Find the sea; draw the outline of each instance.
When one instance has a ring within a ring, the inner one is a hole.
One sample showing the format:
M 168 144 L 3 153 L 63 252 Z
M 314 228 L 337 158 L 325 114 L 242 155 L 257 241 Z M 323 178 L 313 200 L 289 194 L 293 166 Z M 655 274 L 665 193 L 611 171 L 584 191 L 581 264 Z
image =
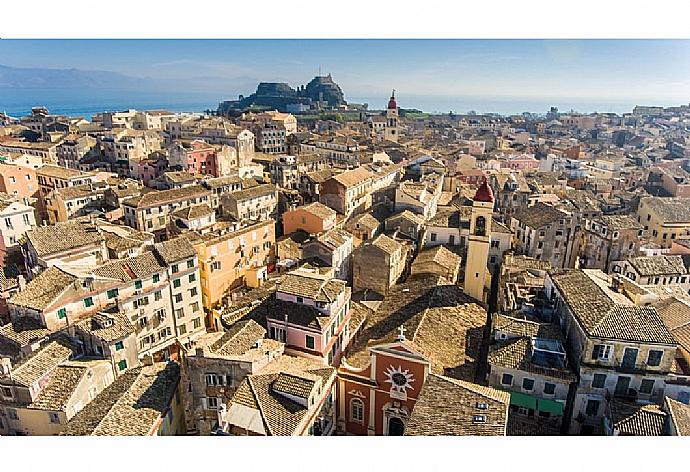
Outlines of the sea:
M 33 106 L 46 106 L 51 113 L 83 117 L 90 120 L 94 114 L 106 111 L 164 109 L 175 112 L 201 112 L 217 109 L 219 102 L 237 98 L 237 93 L 229 93 L 224 96 L 215 92 L 154 92 L 91 90 L 65 90 L 35 89 L 9 90 L 0 88 L 0 111 L 15 117 L 27 115 Z M 479 113 L 494 113 L 503 115 L 518 114 L 525 112 L 544 114 L 554 105 L 562 112 L 575 111 L 583 113 L 597 112 L 622 114 L 631 112 L 635 105 L 650 105 L 673 106 L 679 104 L 671 103 L 639 103 L 633 100 L 606 100 L 602 99 L 518 97 L 496 96 L 440 95 L 408 95 L 398 92 L 396 97 L 401 108 L 416 109 L 429 113 L 449 113 L 462 114 L 472 111 Z M 385 109 L 388 97 L 369 97 L 345 96 L 350 103 L 367 103 L 370 109 Z

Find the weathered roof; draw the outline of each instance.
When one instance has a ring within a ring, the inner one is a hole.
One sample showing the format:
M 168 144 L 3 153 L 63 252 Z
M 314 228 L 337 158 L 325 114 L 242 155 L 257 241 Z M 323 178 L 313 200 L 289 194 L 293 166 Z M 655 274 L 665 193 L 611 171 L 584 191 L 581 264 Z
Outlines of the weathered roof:
M 401 250 L 403 246 L 395 240 L 384 234 L 380 234 L 375 238 L 371 241 L 370 245 L 379 249 L 388 254 L 393 254 L 397 251 Z
M 575 381 L 576 377 L 570 368 L 551 366 L 544 366 L 534 361 L 530 337 L 517 337 L 492 346 L 488 355 L 488 364 L 493 365 L 500 366 L 505 368 L 519 370 L 570 382 Z
M 448 271 L 453 271 L 458 269 L 461 261 L 461 257 L 440 244 L 439 246 L 423 249 L 417 256 L 413 262 L 411 268 L 412 273 L 419 273 L 422 268 L 432 264 L 437 265 Z
M 307 205 L 301 207 L 297 207 L 296 210 L 302 210 L 312 214 L 317 217 L 323 219 L 325 219 L 336 216 L 336 211 L 325 205 L 319 202 L 314 202 Z
M 243 380 L 229 403 L 228 412 L 235 405 L 240 405 L 259 412 L 264 428 L 264 432 L 269 435 L 287 436 L 301 433 L 300 426 L 312 409 L 294 401 L 285 396 L 284 390 L 291 390 L 301 396 L 308 386 L 312 379 L 317 379 L 326 387 L 335 377 L 336 370 L 332 367 L 326 367 L 315 361 L 304 358 L 299 358 L 283 355 L 269 364 L 257 374 L 249 375 Z M 321 392 L 322 396 L 328 394 L 325 388 Z M 277 381 L 278 390 L 274 389 Z M 304 379 L 296 382 L 295 379 Z
M 675 428 L 676 432 L 679 436 L 690 436 L 690 406 L 673 399 L 669 397 L 665 397 L 664 403 L 665 409 L 668 413 L 670 421 Z
M 190 258 L 196 256 L 196 251 L 190 241 L 186 237 L 182 236 L 174 239 L 155 244 L 155 250 L 166 264 L 171 264 L 181 260 Z
M 26 232 L 26 236 L 40 257 L 85 246 L 97 244 L 104 241 L 104 236 L 99 232 L 95 226 L 78 221 L 69 221 L 67 222 L 61 222 L 51 226 L 44 226 L 36 227 Z
M 424 383 L 405 430 L 405 436 L 436 435 L 469 436 L 505 436 L 510 395 L 506 392 L 475 384 L 430 373 Z
M 552 224 L 559 220 L 569 216 L 564 212 L 550 205 L 545 204 L 541 202 L 537 202 L 536 204 L 530 207 L 520 207 L 512 217 L 531 228 L 540 228 L 548 224 Z
M 667 414 L 661 410 L 659 406 L 654 404 L 643 405 L 636 403 L 613 399 L 610 403 L 611 413 L 614 429 L 618 430 L 620 435 L 647 436 L 660 436 L 665 434 L 665 423 Z
M 643 227 L 636 219 L 629 215 L 603 215 L 598 218 L 602 224 L 606 225 L 611 231 L 618 231 L 628 229 L 642 229 Z
M 265 196 L 271 194 L 275 194 L 276 190 L 275 186 L 271 184 L 263 184 L 228 193 L 226 195 L 234 200 L 239 201 Z
M 346 187 L 350 187 L 355 186 L 368 180 L 373 177 L 373 174 L 363 167 L 359 167 L 357 168 L 343 172 L 332 177 L 332 179 L 336 181 Z
M 405 283 L 393 286 L 377 309 L 367 314 L 364 326 L 346 355 L 346 363 L 356 368 L 364 368 L 370 361 L 369 348 L 396 341 L 400 325 L 404 327 L 408 339 L 430 360 L 432 372 L 455 378 L 471 381 L 475 379 L 487 316 L 486 310 L 477 304 L 458 287 L 450 284 L 442 277 L 434 274 L 420 274 L 410 276 Z
M 210 215 L 214 213 L 214 210 L 211 209 L 209 205 L 204 203 L 204 204 L 193 205 L 188 207 L 182 208 L 174 212 L 173 215 L 179 218 L 190 220 Z
M 140 255 L 126 259 L 118 260 L 102 265 L 94 269 L 92 273 L 97 276 L 114 279 L 126 282 L 147 277 L 164 270 L 166 266 L 160 262 L 153 252 L 149 251 Z
M 673 337 L 664 324 L 656 308 L 636 306 L 624 296 L 616 293 L 606 287 L 606 275 L 598 270 L 556 270 L 549 273 L 555 284 L 588 336 L 639 342 L 646 342 L 668 344 L 675 344 Z
M 78 322 L 78 327 L 88 334 L 99 338 L 107 342 L 112 342 L 126 337 L 135 332 L 135 328 L 131 323 L 127 315 L 119 312 L 113 313 L 97 313 L 85 319 Z
M 68 359 L 72 353 L 71 349 L 62 343 L 57 341 L 51 341 L 41 348 L 22 360 L 12 371 L 12 377 L 15 382 L 26 387 L 30 387 L 33 383 L 52 371 L 60 364 Z
M 661 219 L 665 223 L 690 223 L 690 199 L 653 197 L 643 197 L 640 201 L 640 205 L 645 205 Z
M 77 279 L 74 275 L 70 274 L 55 266 L 52 266 L 42 272 L 28 283 L 24 289 L 12 297 L 9 301 L 10 304 L 30 308 L 41 311 L 48 306 L 69 286 L 74 283 Z
M 685 266 L 681 255 L 661 255 L 657 256 L 646 256 L 636 257 L 628 259 L 628 263 L 642 276 L 672 275 L 681 274 L 687 274 L 688 272 Z
M 86 373 L 88 369 L 84 366 L 70 365 L 58 366 L 51 375 L 50 379 L 33 403 L 28 408 L 59 411 L 64 409 L 79 383 Z
M 140 196 L 130 198 L 123 201 L 123 204 L 140 208 L 160 205 L 164 203 L 190 199 L 206 195 L 210 195 L 210 191 L 199 185 L 191 185 L 189 186 L 165 190 L 147 192 Z
M 45 339 L 51 332 L 50 330 L 41 325 L 36 321 L 30 318 L 25 317 L 13 320 L 9 323 L 0 327 L 0 337 L 11 341 L 21 347 L 26 346 Z
M 114 383 L 104 390 L 91 402 L 68 422 L 61 435 L 125 436 L 142 436 L 150 434 L 158 419 L 165 414 L 178 385 L 180 376 L 179 367 L 176 363 L 159 363 L 131 370 L 116 379 Z
M 276 289 L 277 291 L 329 303 L 335 300 L 340 293 L 346 288 L 346 282 L 338 279 L 331 278 L 318 274 L 300 270 L 289 273 L 282 277 Z

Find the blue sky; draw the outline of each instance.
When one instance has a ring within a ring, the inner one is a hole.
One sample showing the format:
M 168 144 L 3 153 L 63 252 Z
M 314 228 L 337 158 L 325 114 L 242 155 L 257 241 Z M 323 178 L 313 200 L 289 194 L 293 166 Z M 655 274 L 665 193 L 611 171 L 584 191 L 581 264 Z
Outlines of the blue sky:
M 690 41 L 632 40 L 583 40 L 569 41 L 547 40 L 40 40 L 0 40 L 0 64 L 18 67 L 69 68 L 117 71 L 131 76 L 187 79 L 197 77 L 211 77 L 219 80 L 288 81 L 292 86 L 305 83 L 319 71 L 330 72 L 349 96 L 369 96 L 388 93 L 393 87 L 404 95 L 473 95 L 505 97 L 563 97 L 611 100 L 629 99 L 673 104 L 690 102 Z

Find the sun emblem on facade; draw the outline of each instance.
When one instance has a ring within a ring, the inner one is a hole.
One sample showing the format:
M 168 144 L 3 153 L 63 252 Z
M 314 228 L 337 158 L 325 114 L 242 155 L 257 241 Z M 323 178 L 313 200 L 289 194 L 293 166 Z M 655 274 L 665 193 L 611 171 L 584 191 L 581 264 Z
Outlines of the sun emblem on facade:
M 385 374 L 388 378 L 384 381 L 391 384 L 391 391 L 396 391 L 404 394 L 407 389 L 415 390 L 411 385 L 414 381 L 413 374 L 407 369 L 403 371 L 401 365 L 395 368 L 391 365 L 385 370 Z

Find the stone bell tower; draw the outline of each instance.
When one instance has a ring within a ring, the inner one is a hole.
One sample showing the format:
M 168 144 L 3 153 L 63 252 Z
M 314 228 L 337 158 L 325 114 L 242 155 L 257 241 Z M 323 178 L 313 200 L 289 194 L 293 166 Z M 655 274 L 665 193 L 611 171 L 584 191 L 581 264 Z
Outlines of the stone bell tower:
M 384 138 L 389 141 L 398 142 L 398 114 L 399 112 L 394 94 L 396 90 L 393 90 L 392 94 L 389 100 L 386 112 L 386 125 L 384 129 Z
M 493 191 L 485 178 L 482 184 L 477 191 L 473 199 L 468 247 L 467 251 L 464 284 L 465 293 L 478 300 L 486 302 L 484 289 L 491 277 L 487 267 L 491 239 L 490 239 L 494 200 Z

